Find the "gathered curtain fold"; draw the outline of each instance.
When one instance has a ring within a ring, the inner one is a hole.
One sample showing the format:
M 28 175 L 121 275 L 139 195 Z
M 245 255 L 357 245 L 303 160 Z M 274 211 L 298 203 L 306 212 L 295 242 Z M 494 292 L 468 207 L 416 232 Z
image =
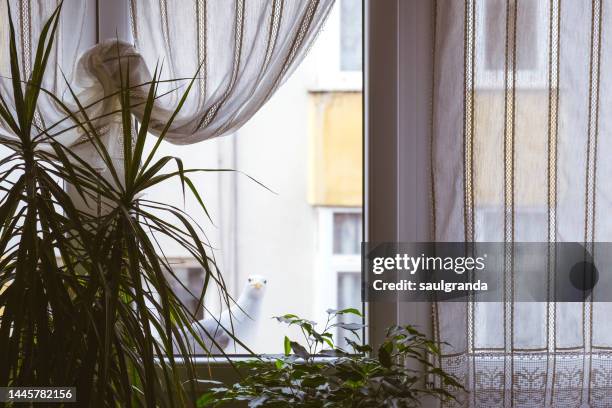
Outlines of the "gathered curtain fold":
M 612 208 L 611 162 L 607 157 L 612 150 L 612 40 L 612 10 L 606 0 L 436 0 L 435 4 L 432 145 L 433 198 L 435 211 L 434 237 L 437 241 L 496 242 L 579 242 L 591 251 L 593 242 L 612 242 L 612 226 L 608 214 Z M 452 407 L 612 407 L 612 304 L 601 301 L 606 289 L 597 288 L 581 302 L 516 302 L 521 286 L 515 284 L 528 270 L 510 260 L 505 271 L 504 302 L 435 303 L 434 326 L 443 351 L 440 365 L 457 376 L 469 391 Z M 554 288 L 555 253 L 551 250 L 547 264 L 549 289 Z M 610 254 L 594 253 L 593 257 L 604 257 Z

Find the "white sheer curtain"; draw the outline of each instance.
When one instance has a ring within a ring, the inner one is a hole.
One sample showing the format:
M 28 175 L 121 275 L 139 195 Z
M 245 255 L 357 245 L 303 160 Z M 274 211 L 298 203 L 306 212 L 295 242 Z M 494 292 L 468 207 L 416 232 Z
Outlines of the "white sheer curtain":
M 84 24 L 93 25 L 90 1 L 66 0 L 60 26 L 62 31 L 44 85 L 69 102 L 59 68 L 67 75 L 84 101 L 93 101 L 111 93 L 119 86 L 119 54 L 123 61 L 130 60 L 131 84 L 146 82 L 157 65 L 162 69 L 161 79 L 183 79 L 160 86 L 160 93 L 176 89 L 159 100 L 154 115 L 151 132 L 158 133 L 175 107 L 190 78 L 199 77 L 182 111 L 165 139 L 176 144 L 189 144 L 230 133 L 247 122 L 273 94 L 301 61 L 318 33 L 332 5 L 334 0 L 172 0 L 131 0 L 125 3 L 125 12 L 130 14 L 134 45 L 109 39 L 90 48 L 82 41 Z M 59 2 L 53 1 L 10 0 L 18 36 L 19 52 L 26 74 L 30 66 L 36 39 L 43 23 Z M 58 109 L 48 98 L 44 98 L 39 109 L 40 127 L 59 121 Z M 9 61 L 5 58 L 0 63 L 0 88 L 6 95 L 10 85 Z M 107 139 L 111 149 L 120 142 L 113 139 L 113 127 L 119 118 L 109 118 Z M 90 116 L 107 111 L 118 102 L 108 101 L 94 109 Z M 3 23 L 0 27 L 1 47 L 8 45 L 8 25 Z M 62 136 L 64 143 L 71 144 L 78 140 L 79 134 L 73 133 Z M 3 1 L 0 10 L 5 15 L 6 7 Z M 85 150 L 81 154 L 94 154 Z
M 612 10 L 605 0 L 437 0 L 435 8 L 434 83 L 432 137 L 436 241 L 560 242 L 567 241 L 587 243 L 612 240 L 612 225 L 607 214 L 612 210 L 609 155 L 612 151 L 612 59 Z M 443 346 L 442 367 L 456 374 L 469 390 L 455 406 L 483 407 L 612 407 L 612 339 L 610 303 L 596 301 L 601 291 L 578 303 L 515 303 L 514 279 L 525 271 L 510 262 L 512 271 L 505 283 L 506 303 L 437 303 L 433 322 L 440 340 L 450 343 Z M 555 275 L 549 274 L 550 286 Z
M 66 96 L 66 90 L 65 82 L 62 76 L 62 70 L 68 78 L 72 78 L 77 66 L 79 53 L 92 45 L 92 39 L 83 34 L 86 25 L 92 23 L 86 19 L 92 15 L 91 2 L 78 0 L 65 0 L 64 6 L 53 54 L 51 56 L 47 74 L 43 79 L 43 87 L 61 98 Z M 15 31 L 22 78 L 28 78 L 33 64 L 38 39 L 44 24 L 59 4 L 60 0 L 40 1 L 14 1 L 10 1 L 12 19 L 15 25 Z M 9 48 L 9 26 L 7 2 L 3 0 L 0 4 L 0 92 L 5 96 L 12 96 Z M 48 95 L 41 94 L 38 114 L 36 119 L 38 127 L 50 126 L 65 117 Z M 7 129 L 2 127 L 0 121 L 0 135 L 4 137 L 11 137 Z M 75 135 L 67 135 L 63 140 L 67 142 L 75 139 Z
M 137 49 L 141 52 L 147 65 L 151 68 L 158 61 L 162 61 L 166 68 L 166 78 L 192 77 L 200 62 L 202 65 L 199 82 L 184 113 L 168 137 L 174 143 L 191 143 L 230 132 L 244 124 L 265 102 L 301 61 L 321 27 L 334 0 L 289 1 L 285 0 L 188 1 L 148 0 L 131 0 L 132 27 Z M 170 98 L 166 105 L 173 106 L 175 102 Z

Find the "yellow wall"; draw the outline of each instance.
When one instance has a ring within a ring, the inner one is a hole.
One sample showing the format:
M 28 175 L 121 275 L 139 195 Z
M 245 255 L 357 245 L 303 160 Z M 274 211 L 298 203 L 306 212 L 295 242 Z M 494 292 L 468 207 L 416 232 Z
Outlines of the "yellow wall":
M 318 92 L 310 94 L 309 130 L 310 146 L 309 158 L 310 176 L 308 198 L 311 205 L 338 206 L 361 206 L 362 190 L 362 94 L 358 92 Z M 545 159 L 547 148 L 548 90 L 517 90 L 516 116 L 527 120 L 515 120 L 515 161 L 522 163 L 515 168 L 515 203 L 527 207 L 546 205 L 546 189 L 542 187 L 547 164 Z M 505 92 L 501 90 L 478 90 L 475 95 L 474 150 L 474 163 L 489 163 L 488 167 L 475 169 L 475 198 L 478 205 L 489 206 L 503 205 L 503 191 L 504 169 L 495 163 L 503 163 L 503 153 Z M 543 182 L 533 183 L 534 177 Z
M 309 121 L 309 136 L 310 140 L 309 163 L 310 178 L 308 199 L 310 204 L 314 205 L 335 206 L 362 206 L 362 92 L 317 92 L 310 94 Z

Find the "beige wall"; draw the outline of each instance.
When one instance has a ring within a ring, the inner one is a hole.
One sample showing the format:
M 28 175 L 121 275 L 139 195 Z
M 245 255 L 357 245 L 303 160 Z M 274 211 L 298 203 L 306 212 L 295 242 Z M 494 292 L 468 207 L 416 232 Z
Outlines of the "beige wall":
M 318 92 L 310 93 L 309 102 L 309 181 L 308 202 L 313 205 L 336 206 L 362 206 L 362 120 L 362 92 Z

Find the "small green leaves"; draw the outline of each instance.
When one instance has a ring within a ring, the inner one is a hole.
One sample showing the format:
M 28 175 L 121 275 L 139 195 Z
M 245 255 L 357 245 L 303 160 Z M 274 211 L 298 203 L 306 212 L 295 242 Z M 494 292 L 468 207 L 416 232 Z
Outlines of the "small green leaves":
M 363 317 L 362 313 L 358 310 L 354 308 L 347 308 L 342 310 L 328 309 L 326 312 L 331 315 L 335 315 L 352 314 L 361 317 Z
M 276 359 L 275 362 L 275 367 L 278 369 L 276 370 L 280 370 L 284 367 L 285 363 L 280 359 Z M 290 351 L 289 349 L 289 353 L 287 352 L 284 354 L 287 356 L 289 355 Z M 287 339 L 287 337 L 284 338 Z M 290 350 L 290 347 L 289 348 Z
M 322 348 L 329 342 L 333 344 L 333 335 L 328 329 L 342 326 L 334 321 L 341 311 L 327 311 L 331 317 L 321 332 L 314 331 L 314 323 L 291 313 L 276 318 L 280 323 L 301 327 L 305 342 L 301 344 L 284 337 L 285 354 L 280 357 L 249 360 L 242 365 L 247 371 L 242 380 L 231 387 L 213 392 L 212 406 L 246 400 L 249 406 L 272 407 L 329 408 L 378 407 L 419 407 L 423 396 L 428 395 L 442 401 L 454 401 L 456 393 L 463 390 L 462 385 L 452 376 L 430 363 L 427 358 L 428 354 L 438 355 L 436 344 L 411 326 L 394 326 L 389 328 L 387 337 L 378 351 L 376 358 L 371 356 L 372 348 L 347 337 L 346 342 L 357 354 L 350 354 L 338 347 Z M 416 371 L 406 366 L 408 359 L 423 365 L 422 371 Z M 431 386 L 431 378 L 435 378 L 437 386 Z
M 347 353 L 340 349 L 336 348 L 337 349 L 324 349 L 319 352 L 320 355 L 328 357 L 343 357 L 351 355 Z
M 336 326 L 346 330 L 353 331 L 364 329 L 365 325 L 357 323 L 347 323 L 341 322 L 336 324 Z
M 392 363 L 392 359 L 393 343 L 386 340 L 379 348 L 378 353 L 378 358 L 382 366 L 387 368 L 391 367 Z
M 351 345 L 351 347 L 355 353 L 359 353 L 361 354 L 366 353 L 370 353 L 372 350 L 371 346 L 358 343 L 351 339 L 347 338 L 345 338 L 345 340 L 350 347 Z
M 211 391 L 204 394 L 198 398 L 196 406 L 199 408 L 202 408 L 210 406 L 214 404 L 216 400 L 215 397 L 215 392 Z
M 294 353 L 305 360 L 308 360 L 310 356 L 309 352 L 302 345 L 297 342 L 291 341 L 290 346 Z
M 290 339 L 286 336 L 284 338 L 284 350 L 285 356 L 289 356 L 291 352 L 291 343 Z

